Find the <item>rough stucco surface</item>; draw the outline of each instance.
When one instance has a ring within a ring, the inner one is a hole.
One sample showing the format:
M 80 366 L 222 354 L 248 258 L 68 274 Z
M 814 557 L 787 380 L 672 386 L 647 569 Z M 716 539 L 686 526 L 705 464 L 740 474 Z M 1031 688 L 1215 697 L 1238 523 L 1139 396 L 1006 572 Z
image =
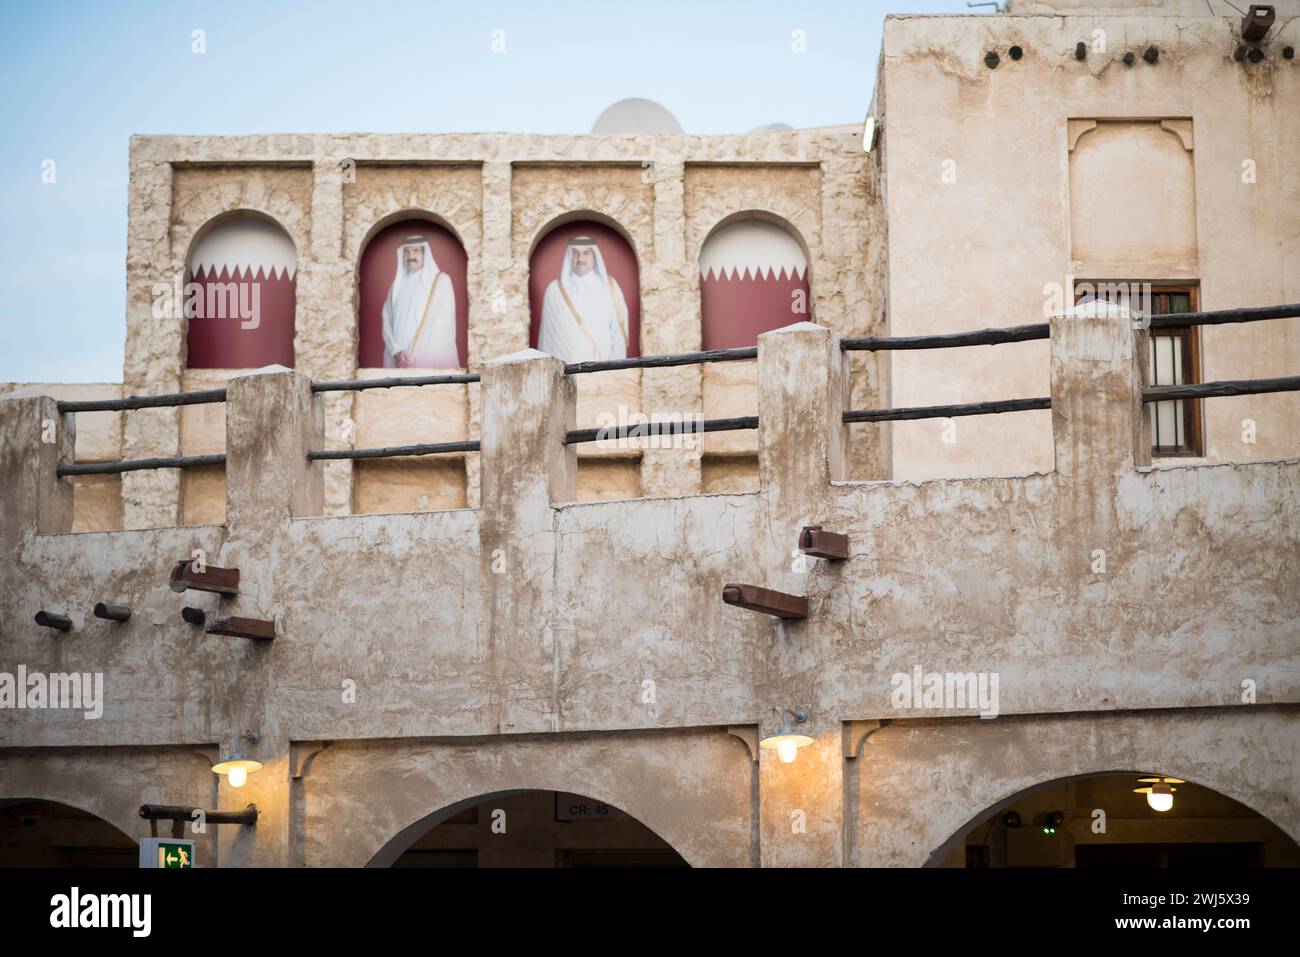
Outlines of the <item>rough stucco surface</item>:
M 750 759 L 743 743 L 722 731 L 700 729 L 618 735 L 513 736 L 483 761 L 483 742 L 477 739 L 339 742 L 316 757 L 310 776 L 303 781 L 307 865 L 365 866 L 392 843 L 390 854 L 405 847 L 393 838 L 412 827 L 411 840 L 438 821 L 452 804 L 495 792 L 524 788 L 578 791 L 620 807 L 666 840 L 694 866 L 746 866 L 751 859 Z M 359 820 L 375 817 L 375 826 L 335 833 L 326 820 Z M 379 807 L 371 801 L 372 787 L 393 795 Z
M 408 217 L 429 218 L 450 227 L 468 251 L 469 367 L 528 346 L 528 257 L 536 241 L 557 222 L 586 217 L 607 222 L 629 237 L 641 272 L 642 350 L 648 354 L 697 350 L 700 339 L 698 254 L 707 232 L 726 217 L 754 213 L 789 222 L 811 249 L 813 272 L 828 278 L 812 287 L 819 320 L 847 332 L 879 329 L 883 319 L 880 271 L 851 269 L 856 261 L 882 259 L 879 200 L 856 127 L 734 136 L 345 135 L 133 138 L 129 211 L 127 392 L 165 392 L 219 376 L 220 370 L 184 371 L 184 323 L 152 317 L 153 284 L 173 281 L 197 235 L 211 222 L 245 209 L 267 214 L 287 229 L 299 253 L 295 359 L 298 369 L 323 380 L 368 375 L 356 366 L 357 269 L 366 242 L 379 228 Z M 687 367 L 585 377 L 580 384 L 580 421 L 620 410 L 690 414 L 701 407 L 700 370 Z M 190 410 L 135 411 L 124 416 L 123 447 L 131 457 L 177 453 L 177 448 L 220 445 L 219 414 Z M 585 489 L 651 495 L 694 493 L 702 488 L 699 458 L 670 450 L 647 449 L 639 457 L 639 479 L 615 478 L 611 467 L 586 469 Z M 212 514 L 211 503 L 186 503 L 178 476 L 167 472 L 137 472 L 123 477 L 126 527 L 164 526 L 187 514 Z M 326 443 L 329 448 L 363 447 L 356 394 L 338 393 L 326 396 Z M 327 514 L 348 514 L 358 502 L 351 463 L 331 462 L 324 466 Z M 858 437 L 864 474 L 879 475 L 877 435 L 864 426 Z M 465 471 L 463 500 L 476 505 L 480 491 L 479 463 L 471 456 Z M 467 434 L 478 434 L 477 398 L 472 389 L 459 392 Z M 363 396 L 394 419 L 402 416 L 401 400 L 383 391 Z M 442 489 L 432 488 L 430 500 L 447 501 Z M 834 237 L 823 245 L 819 237 L 828 226 Z
M 996 809 L 1021 792 L 1047 781 L 1102 772 L 1159 769 L 1164 774 L 1198 782 L 1246 805 L 1294 836 L 1300 826 L 1296 712 L 1292 709 L 1220 710 L 1086 716 L 958 722 L 901 722 L 872 734 L 850 772 L 858 776 L 850 861 L 857 866 L 921 866 L 939 859 L 974 824 L 975 812 Z M 916 779 L 917 764 L 923 764 L 929 775 L 923 783 Z M 931 791 L 924 801 L 917 800 L 918 785 Z
M 1203 310 L 1300 302 L 1300 168 L 1292 159 L 1300 149 L 1300 61 L 1281 59 L 1281 47 L 1300 45 L 1300 20 L 1281 9 L 1261 64 L 1234 62 L 1240 17 L 1206 17 L 1203 8 L 1181 16 L 892 16 L 886 19 L 878 97 L 884 97 L 883 142 L 888 213 L 890 334 L 939 333 L 1043 321 L 1046 283 L 1066 287 L 1070 275 L 1079 280 L 1178 280 L 1198 282 Z M 1052 438 L 1046 412 L 959 419 L 954 442 L 944 442 L 942 420 L 895 423 L 892 474 L 901 478 L 955 477 L 1050 469 Z M 900 407 L 1046 395 L 1048 351 L 1043 343 L 1029 342 L 990 349 L 890 354 L 891 405 Z M 1081 210 L 1071 206 L 1068 126 L 1072 120 L 1190 120 L 1195 195 L 1142 172 L 1146 157 L 1113 167 L 1108 188 Z M 1300 453 L 1294 422 L 1300 414 L 1300 396 L 1286 392 L 1204 402 L 1210 461 L 1266 460 Z M 1300 319 L 1202 329 L 1204 381 L 1290 375 L 1300 368 Z M 1171 262 L 1133 250 L 1133 234 L 1111 210 L 1143 205 L 1132 190 L 1152 190 L 1183 216 L 1195 216 L 1197 256 L 1171 274 Z M 1110 275 L 1089 275 L 1093 267 L 1071 254 L 1071 218 L 1091 220 L 1089 253 Z M 1073 54 L 1076 41 L 1094 42 L 1094 30 L 1104 31 L 1106 47 L 1080 63 Z M 1242 442 L 1244 418 L 1256 422 L 1256 442 Z M 1243 183 L 1243 161 L 1255 163 L 1255 182 Z M 1149 45 L 1160 50 L 1156 66 L 1140 58 Z M 1002 56 L 994 71 L 982 63 L 990 49 Z M 1018 63 L 1006 54 L 1012 43 L 1025 50 Z M 1137 52 L 1132 68 L 1120 61 L 1126 50 Z M 1113 248 L 1098 244 L 1109 232 Z
M 181 328 L 153 320 L 148 297 L 204 223 L 243 204 L 269 204 L 299 245 L 299 368 L 236 376 L 225 407 L 125 415 L 121 455 L 222 447 L 230 458 L 222 491 L 195 492 L 195 509 L 220 504 L 225 524 L 170 528 L 184 507 L 175 473 L 130 473 L 123 482 L 125 523 L 169 527 L 72 535 L 72 482 L 53 477 L 78 440 L 70 417 L 50 445 L 38 437 L 52 399 L 0 395 L 0 667 L 104 672 L 107 701 L 100 721 L 66 711 L 0 711 L 0 797 L 43 797 L 88 809 L 135 836 L 144 801 L 262 809 L 257 829 L 228 829 L 206 847 L 220 864 L 381 864 L 463 801 L 521 787 L 579 791 L 628 810 L 696 865 L 920 864 L 946 860 L 975 817 L 1048 780 L 1107 771 L 1158 771 L 1218 789 L 1300 838 L 1296 793 L 1300 727 L 1300 461 L 1275 442 L 1272 461 L 1150 466 L 1139 395 L 1145 340 L 1125 319 L 1053 318 L 1052 339 L 913 368 L 840 355 L 837 336 L 883 332 L 887 276 L 893 333 L 942 332 L 1038 319 L 1041 283 L 1070 269 L 1066 115 L 1105 116 L 1130 100 L 1155 117 L 1193 116 L 1198 184 L 1221 165 L 1236 175 L 1240 142 L 1271 142 L 1272 105 L 1242 126 L 1231 104 L 1294 96 L 1294 75 L 1270 67 L 1226 84 L 1223 21 L 1109 21 L 1116 35 L 1157 39 L 1168 58 L 1145 75 L 1090 61 L 1085 75 L 1066 80 L 1075 36 L 1095 18 L 891 18 L 877 97 L 882 142 L 868 158 L 849 130 L 725 137 L 331 136 L 136 138 L 129 203 L 127 392 L 169 392 L 185 382 Z M 420 205 L 458 225 L 472 264 L 471 360 L 484 383 L 430 401 L 449 430 L 482 437 L 482 453 L 465 457 L 465 509 L 349 516 L 357 470 L 306 463 L 305 450 L 375 441 L 396 427 L 366 395 L 311 396 L 306 380 L 354 374 L 355 265 L 366 234 Z M 698 344 L 698 245 L 724 217 L 756 208 L 796 225 L 811 253 L 815 320 L 762 336 L 757 363 L 720 372 L 690 368 L 571 380 L 553 359 L 526 350 L 526 252 L 555 216 L 606 214 L 635 239 L 651 351 L 682 351 Z M 916 440 L 840 422 L 843 409 L 963 400 L 974 381 L 1052 397 L 1052 410 L 967 427 L 944 467 L 980 472 L 995 447 L 1030 469 L 988 478 L 876 481 Z M 1213 194 L 1196 208 L 1223 231 L 1199 252 L 1206 306 L 1293 300 L 1294 176 L 1283 174 L 1272 205 Z M 564 446 L 563 431 L 638 392 L 643 406 L 758 412 L 761 429 L 710 459 Z M 998 674 L 1000 717 L 980 720 L 972 708 L 898 707 L 892 676 L 915 669 Z M 722 584 L 746 581 L 810 598 L 809 620 L 781 622 L 721 603 Z M 166 574 L 195 549 L 243 574 L 238 597 L 168 591 Z M 208 636 L 178 619 L 181 604 L 275 621 L 274 643 Z M 791 707 L 807 706 L 812 743 L 791 766 L 752 746 Z M 265 768 L 235 792 L 207 766 L 255 727 Z M 795 536 L 809 522 L 849 535 L 852 558 L 839 564 L 799 557 Z M 930 183 L 935 157 L 951 156 L 980 190 L 953 204 Z M 1020 72 L 980 73 L 983 50 L 1017 39 L 1029 50 Z M 1274 323 L 1245 353 L 1296 367 L 1285 324 Z M 122 626 L 89 617 L 96 600 L 130 603 L 134 616 Z M 74 631 L 57 635 L 31 621 L 40 607 L 72 616 Z M 1024 189 L 1019 229 L 993 236 L 980 224 L 1016 217 L 1004 204 Z M 1274 270 L 1241 235 L 1281 236 Z M 638 501 L 580 501 L 638 485 Z M 1230 130 L 1216 146 L 1205 120 Z M 1014 117 L 1017 137 L 988 116 Z M 1009 262 L 1034 281 L 1009 282 Z
M 852 812 L 841 743 L 845 722 L 970 716 L 974 709 L 896 708 L 890 677 L 913 670 L 999 673 L 1001 714 L 1031 724 L 1082 711 L 1130 716 L 1160 708 L 1241 715 L 1196 740 L 1198 762 L 1250 760 L 1269 794 L 1289 786 L 1300 672 L 1297 662 L 1300 461 L 1162 469 L 1141 465 L 1142 425 L 1133 391 L 1139 359 L 1127 321 L 1095 316 L 1053 322 L 1056 470 L 1046 474 L 960 481 L 846 483 L 843 359 L 832 331 L 804 323 L 759 338 L 759 492 L 575 504 L 577 457 L 560 437 L 573 424 L 578 395 L 559 361 L 530 350 L 486 364 L 483 387 L 482 507 L 439 512 L 324 518 L 322 474 L 301 453 L 319 440 L 324 410 L 301 375 L 272 369 L 231 379 L 226 419 L 229 461 L 226 526 L 110 533 L 51 534 L 72 508 L 50 471 L 54 455 L 27 426 L 50 399 L 0 398 L 6 484 L 5 651 L 34 670 L 104 671 L 108 698 L 100 721 L 61 711 L 3 713 L 0 765 L 33 760 L 27 749 L 233 745 L 240 730 L 260 728 L 258 755 L 270 767 L 222 802 L 257 800 L 267 815 L 255 834 L 231 837 L 225 861 L 277 863 L 315 855 L 311 805 L 283 783 L 296 742 L 399 739 L 395 745 L 347 744 L 396 775 L 385 754 L 420 767 L 475 766 L 464 787 L 556 787 L 589 766 L 574 735 L 627 734 L 618 762 L 648 762 L 727 822 L 719 837 L 703 837 L 603 773 L 580 785 L 637 815 L 691 859 L 817 865 L 843 863 Z M 806 704 L 815 741 L 793 771 L 765 757 L 750 790 L 717 772 L 749 767 L 738 741 L 722 764 L 693 728 L 773 728 L 782 707 Z M 164 583 L 171 564 L 196 547 L 243 574 L 238 597 L 170 593 Z M 725 581 L 754 582 L 811 597 L 810 620 L 779 623 L 719 601 Z M 277 639 L 269 645 L 206 636 L 178 621 L 181 603 L 276 621 Z M 435 811 L 444 795 L 422 791 L 391 820 L 367 822 L 347 862 L 364 863 L 399 830 Z M 849 534 L 854 556 L 845 563 L 791 561 L 798 528 L 811 520 Z M 880 860 L 919 862 L 949 835 L 920 834 L 907 816 L 888 817 L 906 845 L 881 844 Z M 325 756 L 302 786 L 328 804 L 361 800 L 374 789 L 335 777 Z M 89 606 L 103 599 L 130 602 L 136 613 L 124 626 L 88 619 Z M 41 606 L 73 615 L 75 631 L 54 638 L 29 620 Z M 1242 680 L 1254 681 L 1262 707 L 1242 707 Z M 957 717 L 958 726 L 998 729 L 1002 722 Z M 456 742 L 401 742 L 400 738 L 478 740 L 471 753 Z M 805 812 L 807 831 L 791 834 L 791 812 Z M 88 787 L 76 803 L 93 810 L 101 799 Z M 1107 551 L 1106 572 L 1092 571 L 1095 548 Z M 517 736 L 542 736 L 538 758 Z M 1273 820 L 1294 835 L 1300 824 L 1283 813 Z M 971 757 L 993 761 L 999 741 Z

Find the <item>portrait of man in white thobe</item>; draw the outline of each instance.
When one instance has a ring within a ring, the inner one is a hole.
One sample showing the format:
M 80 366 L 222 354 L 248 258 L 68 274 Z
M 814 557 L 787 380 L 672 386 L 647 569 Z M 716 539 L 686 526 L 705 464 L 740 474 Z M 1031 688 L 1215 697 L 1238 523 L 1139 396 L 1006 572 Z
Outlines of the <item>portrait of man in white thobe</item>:
M 397 269 L 382 309 L 382 335 L 384 343 L 384 367 L 389 368 L 458 368 L 460 364 L 457 351 L 455 294 L 450 278 L 438 268 L 427 240 L 419 235 L 404 240 L 397 250 Z
M 586 235 L 570 238 L 566 247 L 559 277 L 548 285 L 544 295 L 538 343 L 539 350 L 571 362 L 627 357 L 628 313 L 626 300 L 617 280 L 610 276 L 596 240 Z

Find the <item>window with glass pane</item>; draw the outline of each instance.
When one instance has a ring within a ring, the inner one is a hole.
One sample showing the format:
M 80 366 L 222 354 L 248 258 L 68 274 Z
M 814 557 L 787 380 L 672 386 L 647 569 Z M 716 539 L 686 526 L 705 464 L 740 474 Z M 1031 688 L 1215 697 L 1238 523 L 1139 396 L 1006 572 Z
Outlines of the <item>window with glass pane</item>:
M 1172 314 L 1196 311 L 1199 307 L 1196 286 L 1177 286 L 1128 280 L 1081 283 L 1076 292 L 1076 302 L 1081 303 L 1093 298 L 1116 303 L 1145 314 Z M 1199 342 L 1196 327 L 1173 327 L 1150 331 L 1148 385 L 1176 385 L 1199 382 Z M 1199 400 L 1181 399 L 1146 404 L 1151 423 L 1152 453 L 1157 456 L 1196 456 L 1201 454 L 1201 429 Z
M 1196 331 L 1194 327 L 1170 327 L 1151 331 L 1149 342 L 1149 385 L 1182 385 L 1198 381 Z M 1199 407 L 1196 400 L 1180 399 L 1148 403 L 1147 407 L 1151 422 L 1152 452 L 1156 455 L 1199 455 L 1200 451 Z M 1154 314 L 1170 314 L 1194 311 L 1192 290 L 1153 289 L 1151 309 Z

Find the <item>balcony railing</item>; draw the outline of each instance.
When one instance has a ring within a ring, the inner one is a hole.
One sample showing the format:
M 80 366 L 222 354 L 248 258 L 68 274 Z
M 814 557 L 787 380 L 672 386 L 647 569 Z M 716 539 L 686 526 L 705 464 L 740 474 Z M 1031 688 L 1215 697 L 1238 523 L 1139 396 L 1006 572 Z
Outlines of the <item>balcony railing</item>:
M 1050 339 L 1050 324 L 1040 323 L 957 333 L 917 336 L 845 338 L 839 343 L 842 352 L 922 350 L 981 346 Z M 1051 408 L 1050 396 L 945 405 L 844 411 L 841 420 L 846 423 L 896 421 L 1007 413 Z M 1148 386 L 1142 390 L 1142 402 L 1300 391 L 1300 375 L 1167 386 Z M 753 359 L 759 354 L 757 346 L 567 364 L 566 376 L 627 369 L 659 368 Z M 1300 303 L 1202 312 L 1134 316 L 1144 328 L 1230 324 L 1300 317 Z M 201 391 L 114 399 L 58 402 L 59 413 L 138 410 L 226 402 L 226 388 Z M 161 457 L 93 463 L 66 463 L 58 465 L 58 477 L 225 464 L 225 454 Z M 377 448 L 307 451 L 310 461 L 348 460 L 475 452 L 480 451 L 480 439 Z M 437 375 L 313 382 L 312 393 L 476 383 L 482 379 L 478 373 L 452 373 Z M 616 427 L 570 430 L 565 433 L 565 445 L 638 436 L 645 425 L 625 425 Z M 743 416 L 692 423 L 692 431 L 713 432 L 758 429 L 759 416 Z

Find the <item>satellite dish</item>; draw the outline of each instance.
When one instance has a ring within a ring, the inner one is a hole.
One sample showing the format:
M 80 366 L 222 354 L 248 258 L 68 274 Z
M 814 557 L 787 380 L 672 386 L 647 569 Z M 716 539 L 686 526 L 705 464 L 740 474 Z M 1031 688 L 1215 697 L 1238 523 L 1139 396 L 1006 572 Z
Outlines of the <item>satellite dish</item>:
M 751 133 L 771 132 L 792 131 L 793 127 L 784 123 L 776 122 L 763 125 L 750 130 Z
M 646 133 L 679 134 L 683 132 L 681 126 L 669 110 L 654 101 L 642 98 L 627 98 L 614 103 L 603 111 L 593 125 L 591 132 L 595 134 L 642 134 Z

